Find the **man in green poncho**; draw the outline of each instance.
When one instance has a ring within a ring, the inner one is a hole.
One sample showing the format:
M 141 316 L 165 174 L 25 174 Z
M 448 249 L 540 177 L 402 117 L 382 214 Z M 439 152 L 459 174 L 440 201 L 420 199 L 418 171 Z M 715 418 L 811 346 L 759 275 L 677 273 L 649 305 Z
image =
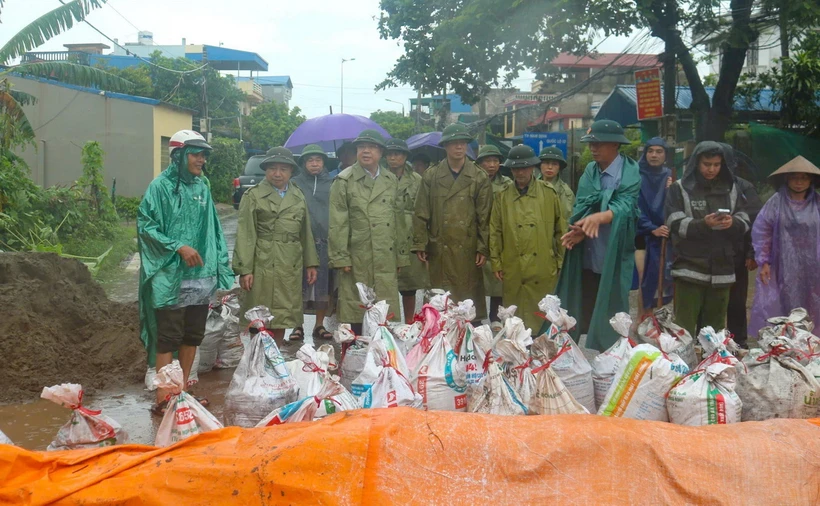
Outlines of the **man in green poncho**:
M 505 166 L 511 170 L 515 182 L 494 195 L 493 207 L 490 224 L 490 246 L 492 270 L 499 281 L 503 283 L 503 302 L 505 306 L 516 305 L 519 309 L 517 314 L 528 328 L 537 330 L 543 321 L 537 316 L 539 301 L 554 289 L 564 254 L 561 238 L 566 231 L 566 223 L 561 211 L 561 204 L 554 187 L 545 182 L 533 178 L 533 172 L 540 164 L 540 160 L 529 146 L 519 144 L 510 150 Z
M 385 158 L 389 169 L 399 180 L 399 197 L 403 212 L 405 230 L 406 250 L 412 243 L 412 225 L 416 196 L 421 182 L 422 176 L 414 172 L 407 159 L 410 154 L 406 141 L 396 139 L 388 139 L 386 143 L 386 154 Z M 415 314 L 416 292 L 420 289 L 424 290 L 430 288 L 429 277 L 426 266 L 415 255 L 409 258 L 410 265 L 399 272 L 398 279 L 398 285 L 402 300 L 405 322 L 412 323 Z
M 338 302 L 338 318 L 341 323 L 350 323 L 356 333 L 360 333 L 364 313 L 356 283 L 360 282 L 373 289 L 378 300 L 386 300 L 391 308 L 398 308 L 398 269 L 408 265 L 402 203 L 400 199 L 398 178 L 388 170 L 381 169 L 380 162 L 386 146 L 382 135 L 376 130 L 368 129 L 361 132 L 353 142 L 357 155 L 357 162 L 340 173 L 331 185 L 329 223 L 329 266 L 337 270 Z
M 620 124 L 610 120 L 599 120 L 593 124 L 581 141 L 589 144 L 594 161 L 587 166 L 579 184 L 577 198 L 569 222 L 569 231 L 561 240 L 567 249 L 556 293 L 569 313 L 578 318 L 579 325 L 574 334 L 587 334 L 586 347 L 603 351 L 610 347 L 619 337 L 609 324 L 609 320 L 616 312 L 629 312 L 629 291 L 631 287 L 634 267 L 634 242 L 638 213 L 637 201 L 641 180 L 637 162 L 619 153 L 620 145 L 629 143 Z
M 207 156 L 212 149 L 198 132 L 183 130 L 174 135 L 169 144 L 171 162 L 168 168 L 149 184 L 138 210 L 137 223 L 139 252 L 141 257 L 139 295 L 141 338 L 148 353 L 148 364 L 158 371 L 173 360 L 173 355 L 177 353 L 187 386 L 197 348 L 203 340 L 210 298 L 217 289 L 231 289 L 235 280 L 229 264 L 228 250 L 210 191 L 201 176 Z M 165 391 L 157 389 L 157 403 L 151 411 L 159 415 L 167 404 Z

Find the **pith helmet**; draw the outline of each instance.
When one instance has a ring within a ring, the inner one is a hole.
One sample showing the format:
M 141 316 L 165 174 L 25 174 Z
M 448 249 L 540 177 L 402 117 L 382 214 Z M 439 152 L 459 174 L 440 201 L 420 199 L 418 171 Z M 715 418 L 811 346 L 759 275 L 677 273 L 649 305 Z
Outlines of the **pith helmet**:
M 362 131 L 352 143 L 353 145 L 357 145 L 360 143 L 370 143 L 375 144 L 384 149 L 386 147 L 384 138 L 377 130 L 371 129 L 367 129 Z
M 458 123 L 447 126 L 444 130 L 438 145 L 443 146 L 449 142 L 460 140 L 468 142 L 472 142 L 474 139 L 465 126 Z
M 628 144 L 631 142 L 625 137 L 623 127 L 613 120 L 598 120 L 593 123 L 585 135 L 581 138 L 581 142 L 587 143 L 590 142 L 609 142 L 623 144 Z
M 293 157 L 292 153 L 289 149 L 282 147 L 275 147 L 270 149 L 266 153 L 267 157 L 261 162 L 260 166 L 264 171 L 269 166 L 275 163 L 290 164 L 295 171 L 299 168 Z
M 328 156 L 320 146 L 316 144 L 310 144 L 304 148 L 299 158 L 299 162 L 302 164 L 306 163 L 308 157 L 315 155 L 321 156 L 323 159 L 326 166 L 328 162 Z
M 521 143 L 520 145 L 513 147 L 510 151 L 507 159 L 504 164 L 505 167 L 511 169 L 518 169 L 536 166 L 539 166 L 541 160 L 536 156 L 534 150 L 530 147 Z
M 409 156 L 411 153 L 406 142 L 400 139 L 391 138 L 387 140 L 385 144 L 387 151 L 396 151 L 401 152 Z
M 493 156 L 498 158 L 499 162 L 503 162 L 504 158 L 500 151 L 496 146 L 492 145 L 483 145 L 480 149 L 475 161 L 478 163 L 484 158 Z
M 541 150 L 539 155 L 539 159 L 543 161 L 548 160 L 553 160 L 559 162 L 561 170 L 568 166 L 566 161 L 561 150 L 554 146 L 550 146 Z

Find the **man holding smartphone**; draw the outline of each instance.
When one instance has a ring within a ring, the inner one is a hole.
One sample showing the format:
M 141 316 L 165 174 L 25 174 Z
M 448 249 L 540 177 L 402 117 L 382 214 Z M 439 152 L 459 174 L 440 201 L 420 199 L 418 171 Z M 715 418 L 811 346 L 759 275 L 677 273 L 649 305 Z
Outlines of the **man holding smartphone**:
M 670 187 L 665 204 L 665 215 L 676 255 L 671 274 L 675 281 L 675 321 L 693 335 L 697 335 L 698 323 L 720 329 L 726 327 L 726 315 L 731 287 L 736 281 L 734 263 L 735 247 L 750 228 L 750 219 L 746 211 L 743 200 L 739 198 L 733 175 L 727 164 L 722 146 L 716 142 L 706 141 L 698 144 L 689 160 L 682 178 Z

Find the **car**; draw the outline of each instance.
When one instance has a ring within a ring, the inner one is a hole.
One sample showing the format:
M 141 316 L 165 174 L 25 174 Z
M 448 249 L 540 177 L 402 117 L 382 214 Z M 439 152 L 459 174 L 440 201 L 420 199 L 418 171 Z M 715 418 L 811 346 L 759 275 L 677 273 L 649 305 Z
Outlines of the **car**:
M 265 176 L 265 172 L 260 166 L 262 162 L 266 157 L 265 155 L 254 155 L 249 158 L 244 169 L 243 174 L 239 177 L 234 179 L 234 186 L 235 190 L 233 196 L 233 205 L 235 209 L 238 209 L 243 194 L 250 188 L 254 186 L 263 180 Z

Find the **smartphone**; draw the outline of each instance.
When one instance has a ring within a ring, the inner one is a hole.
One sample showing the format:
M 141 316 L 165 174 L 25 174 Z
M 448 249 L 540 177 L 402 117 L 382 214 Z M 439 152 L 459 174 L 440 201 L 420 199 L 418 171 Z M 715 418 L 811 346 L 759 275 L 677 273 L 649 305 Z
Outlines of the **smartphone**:
M 715 213 L 718 218 L 722 218 L 731 214 L 731 211 L 728 209 L 718 209 L 716 213 Z

